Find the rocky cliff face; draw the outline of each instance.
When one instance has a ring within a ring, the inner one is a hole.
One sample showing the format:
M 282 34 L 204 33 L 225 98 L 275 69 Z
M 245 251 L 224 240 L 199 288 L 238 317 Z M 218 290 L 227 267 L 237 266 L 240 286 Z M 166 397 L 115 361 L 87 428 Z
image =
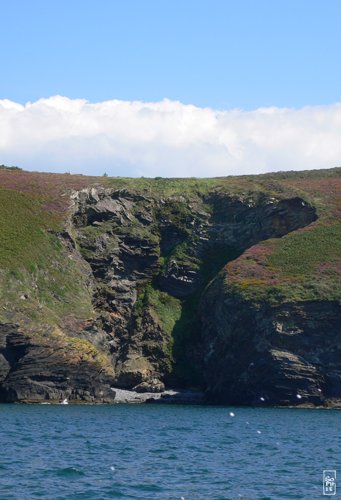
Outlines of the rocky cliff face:
M 115 373 L 115 386 L 122 388 L 155 391 L 163 390 L 165 382 L 170 381 L 181 385 L 187 382 L 173 374 L 173 364 L 184 363 L 201 366 L 200 331 L 192 331 L 187 343 L 183 341 L 180 359 L 174 359 L 172 351 L 174 344 L 172 334 L 178 327 L 178 337 L 185 337 L 184 329 L 200 329 L 200 324 L 194 325 L 191 319 L 181 327 L 181 319 L 189 299 L 196 296 L 197 302 L 206 284 L 229 258 L 239 255 L 244 249 L 262 239 L 281 236 L 289 231 L 305 226 L 316 218 L 315 211 L 301 199 L 296 198 L 280 201 L 273 199 L 243 199 L 214 193 L 204 198 L 197 197 L 189 200 L 182 196 L 174 197 L 166 200 L 144 197 L 124 191 L 93 190 L 77 192 L 72 224 L 76 231 L 75 239 L 81 253 L 90 265 L 94 281 L 94 303 L 98 314 L 96 325 L 85 335 L 88 339 L 110 353 Z
M 65 399 L 75 402 L 113 402 L 115 394 L 110 388 L 113 382 L 111 366 L 105 366 L 96 358 L 96 354 L 90 345 L 85 347 L 81 342 L 67 343 L 62 333 L 58 335 L 46 334 L 38 337 L 24 333 L 14 325 L 0 325 L 0 401 L 11 402 L 19 401 L 24 402 L 35 402 L 44 401 L 59 402 Z
M 337 345 L 340 331 L 340 306 L 335 303 L 283 304 L 276 308 L 246 301 L 226 288 L 221 277 L 215 278 L 224 265 L 258 242 L 270 238 L 277 238 L 310 224 L 316 220 L 315 208 L 298 196 L 285 199 L 258 194 L 233 196 L 216 190 L 207 194 L 195 193 L 165 197 L 138 193 L 127 189 L 107 189 L 100 187 L 74 191 L 68 225 L 61 238 L 71 257 L 80 261 L 93 297 L 94 317 L 81 324 L 64 325 L 67 339 L 60 335 L 34 336 L 26 335 L 13 325 L 0 326 L 0 399 L 7 401 L 22 401 L 61 400 L 111 402 L 115 397 L 115 388 L 150 393 L 162 392 L 166 387 L 198 386 L 207 391 L 208 401 L 223 403 L 255 403 L 260 401 L 272 404 L 294 404 L 302 401 L 316 404 L 338 398 L 340 393 Z M 102 353 L 110 363 L 104 368 L 97 352 Z
M 203 344 L 205 353 L 204 368 L 207 390 L 211 401 L 223 403 L 263 405 L 332 404 L 340 401 L 341 389 L 340 363 L 341 355 L 341 326 L 340 321 L 341 307 L 339 303 L 331 302 L 317 302 L 285 303 L 277 306 L 246 300 L 231 290 L 221 275 L 208 289 L 202 303 L 203 335 Z M 210 318 L 205 313 L 208 309 L 211 313 Z

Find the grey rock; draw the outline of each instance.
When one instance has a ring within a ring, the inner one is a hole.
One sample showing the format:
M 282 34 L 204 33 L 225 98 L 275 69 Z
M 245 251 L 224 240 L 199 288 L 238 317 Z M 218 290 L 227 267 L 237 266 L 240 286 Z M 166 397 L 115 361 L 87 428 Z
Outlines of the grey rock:
M 207 291 L 202 303 L 203 337 L 203 347 L 205 354 L 204 370 L 209 401 L 228 404 L 312 405 L 341 404 L 341 321 L 341 305 L 334 302 L 314 302 L 286 303 L 276 306 L 267 304 L 250 302 L 229 291 L 223 284 L 221 279 L 217 279 Z M 206 310 L 210 310 L 210 317 L 206 315 Z

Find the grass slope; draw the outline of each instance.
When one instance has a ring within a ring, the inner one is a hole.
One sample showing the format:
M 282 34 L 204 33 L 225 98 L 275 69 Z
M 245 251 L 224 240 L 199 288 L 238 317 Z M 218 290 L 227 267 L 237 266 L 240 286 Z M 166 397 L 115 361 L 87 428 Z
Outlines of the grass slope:
M 261 299 L 275 303 L 281 301 L 320 300 L 341 300 L 341 186 L 340 169 L 334 169 L 325 171 L 297 173 L 286 176 L 273 176 L 280 179 L 281 184 L 296 191 L 300 196 L 309 201 L 317 208 L 318 220 L 307 227 L 291 233 L 280 239 L 269 240 L 256 245 L 243 254 L 240 258 L 226 266 L 226 285 L 231 285 L 244 295 L 250 298 Z

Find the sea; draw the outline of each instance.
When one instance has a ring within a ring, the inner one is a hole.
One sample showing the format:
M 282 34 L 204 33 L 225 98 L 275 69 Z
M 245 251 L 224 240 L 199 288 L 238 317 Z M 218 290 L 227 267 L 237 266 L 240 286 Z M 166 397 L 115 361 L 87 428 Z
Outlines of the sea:
M 327 498 L 323 493 L 323 471 L 336 472 L 332 479 L 337 494 L 331 498 L 341 498 L 341 411 L 334 409 L 292 409 L 166 405 L 14 405 L 0 405 L 0 500 L 49 499 L 53 500 L 76 499 L 176 499 L 180 500 L 209 499 L 314 499 Z

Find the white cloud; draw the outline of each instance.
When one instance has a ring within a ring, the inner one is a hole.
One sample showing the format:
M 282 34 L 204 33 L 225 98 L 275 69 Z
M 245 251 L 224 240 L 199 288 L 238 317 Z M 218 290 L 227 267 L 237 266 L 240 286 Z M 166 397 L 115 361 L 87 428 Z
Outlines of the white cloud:
M 333 167 L 341 164 L 341 104 L 306 107 L 299 109 L 277 108 L 262 108 L 252 111 L 233 110 L 221 111 L 208 108 L 201 108 L 166 99 L 155 103 L 116 100 L 94 103 L 79 99 L 72 100 L 60 95 L 23 105 L 7 100 L 0 100 L 0 163 L 20 166 L 24 169 L 101 175 L 105 171 L 110 175 L 142 176 L 218 176 L 284 170 L 295 170 Z

